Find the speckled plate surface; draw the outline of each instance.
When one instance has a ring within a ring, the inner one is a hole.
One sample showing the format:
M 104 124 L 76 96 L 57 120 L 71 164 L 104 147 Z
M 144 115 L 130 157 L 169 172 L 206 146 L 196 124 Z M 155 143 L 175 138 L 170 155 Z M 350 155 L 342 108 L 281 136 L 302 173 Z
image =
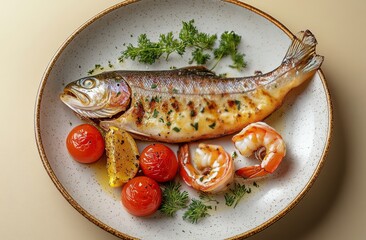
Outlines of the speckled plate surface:
M 252 193 L 246 195 L 235 209 L 226 206 L 222 196 L 217 196 L 218 204 L 212 202 L 211 216 L 194 225 L 182 219 L 183 211 L 173 218 L 163 217 L 159 213 L 147 218 L 139 218 L 129 215 L 122 207 L 119 198 L 121 189 L 112 189 L 108 187 L 104 160 L 92 165 L 82 165 L 72 160 L 65 147 L 65 139 L 69 131 L 81 122 L 59 99 L 59 95 L 66 83 L 84 76 L 97 64 L 104 66 L 105 70 L 124 69 L 146 69 L 146 66 L 127 61 L 120 65 L 117 59 L 125 48 L 124 43 L 134 43 L 138 35 L 145 33 L 154 40 L 161 34 L 173 31 L 177 35 L 183 21 L 195 20 L 195 25 L 203 32 L 220 34 L 227 30 L 232 30 L 242 36 L 241 52 L 245 52 L 248 66 L 242 73 L 234 72 L 223 64 L 216 68 L 217 73 L 229 72 L 230 76 L 238 75 L 245 76 L 252 75 L 256 69 L 266 72 L 276 68 L 281 62 L 293 37 L 292 33 L 276 20 L 257 9 L 237 1 L 201 0 L 176 1 L 172 0 L 146 0 L 137 2 L 131 1 L 124 2 L 104 11 L 88 21 L 65 41 L 50 63 L 41 82 L 36 103 L 35 118 L 36 139 L 42 161 L 53 182 L 70 204 L 92 222 L 115 235 L 124 238 L 175 239 L 215 239 L 247 237 L 258 232 L 273 223 L 295 206 L 311 186 L 319 173 L 329 145 L 332 125 L 332 116 L 331 103 L 325 79 L 320 69 L 308 83 L 291 92 L 280 109 L 265 120 L 282 134 L 287 144 L 287 155 L 278 169 L 273 175 L 256 181 L 258 187 L 253 186 L 253 181 L 242 182 L 252 188 Z M 185 58 L 173 58 L 168 62 L 162 60 L 148 69 L 168 69 L 172 66 L 179 67 L 187 66 L 189 56 Z M 223 145 L 229 153 L 234 150 L 229 137 L 207 141 Z M 253 160 L 238 157 L 236 166 L 254 164 Z M 197 198 L 199 194 L 184 186 L 192 198 Z M 141 150 L 148 143 L 138 142 Z M 109 62 L 113 64 L 113 68 L 108 67 Z M 177 146 L 170 146 L 176 151 Z

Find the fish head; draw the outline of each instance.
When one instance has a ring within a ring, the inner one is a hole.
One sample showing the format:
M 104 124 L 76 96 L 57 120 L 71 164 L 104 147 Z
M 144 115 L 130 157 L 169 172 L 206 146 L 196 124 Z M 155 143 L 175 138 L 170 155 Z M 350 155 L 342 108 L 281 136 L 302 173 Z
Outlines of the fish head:
M 96 119 L 97 118 L 110 118 L 117 114 L 126 110 L 129 106 L 131 99 L 131 91 L 127 83 L 120 75 L 108 73 L 102 73 L 97 75 L 85 77 L 67 84 L 64 89 L 63 93 L 60 94 L 61 101 L 63 102 L 75 112 L 84 117 Z

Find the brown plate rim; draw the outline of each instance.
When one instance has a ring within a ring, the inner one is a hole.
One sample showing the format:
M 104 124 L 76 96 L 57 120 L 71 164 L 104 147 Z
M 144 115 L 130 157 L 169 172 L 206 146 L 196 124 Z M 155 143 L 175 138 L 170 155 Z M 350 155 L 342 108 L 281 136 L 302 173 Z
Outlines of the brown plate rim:
M 137 239 L 113 228 L 104 223 L 92 215 L 77 203 L 66 190 L 58 179 L 51 166 L 46 156 L 41 137 L 40 114 L 43 92 L 51 71 L 60 56 L 73 39 L 86 28 L 93 23 L 104 16 L 113 11 L 130 4 L 142 1 L 143 0 L 127 0 L 112 6 L 102 11 L 87 21 L 67 38 L 67 39 L 56 52 L 46 69 L 38 89 L 35 108 L 35 115 L 34 119 L 36 144 L 44 167 L 56 187 L 68 202 L 79 212 L 90 221 L 101 228 L 114 235 L 120 238 L 127 239 Z M 318 73 L 322 82 L 327 98 L 329 119 L 328 124 L 328 131 L 326 144 L 319 162 L 313 174 L 306 185 L 293 201 L 284 209 L 280 212 L 262 224 L 246 232 L 231 237 L 228 239 L 240 239 L 249 237 L 263 230 L 274 223 L 285 215 L 296 206 L 309 190 L 319 175 L 328 153 L 333 131 L 333 107 L 329 90 L 323 71 L 319 68 Z M 294 34 L 289 31 L 282 23 L 268 14 L 248 4 L 235 0 L 223 0 L 224 2 L 228 2 L 247 9 L 269 20 L 278 27 L 292 39 L 294 39 Z

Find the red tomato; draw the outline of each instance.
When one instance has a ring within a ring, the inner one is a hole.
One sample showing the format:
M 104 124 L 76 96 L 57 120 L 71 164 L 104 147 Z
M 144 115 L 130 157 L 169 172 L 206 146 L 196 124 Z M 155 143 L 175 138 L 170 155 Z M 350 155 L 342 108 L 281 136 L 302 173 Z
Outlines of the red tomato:
M 147 216 L 152 214 L 157 211 L 160 206 L 162 199 L 162 195 L 161 190 L 157 182 L 150 178 L 145 176 L 138 176 L 128 181 L 123 187 L 121 196 L 122 204 L 130 214 L 137 216 Z
M 176 157 L 173 151 L 168 147 L 162 144 L 153 144 L 146 147 L 142 152 L 140 156 L 140 166 L 142 170 L 145 175 L 152 178 L 158 182 L 164 182 L 172 180 L 176 175 L 178 168 L 178 162 Z
M 105 146 L 104 140 L 101 134 L 97 128 L 89 124 L 83 124 L 78 126 L 77 126 L 71 130 L 67 137 L 66 141 L 66 145 L 69 152 L 72 157 L 77 161 L 83 163 L 91 163 L 96 161 L 102 156 L 104 152 Z

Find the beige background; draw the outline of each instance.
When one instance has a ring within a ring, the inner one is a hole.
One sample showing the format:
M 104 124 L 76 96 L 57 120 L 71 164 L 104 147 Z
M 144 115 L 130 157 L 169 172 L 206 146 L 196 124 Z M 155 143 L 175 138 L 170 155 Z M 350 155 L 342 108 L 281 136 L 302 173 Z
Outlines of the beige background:
M 118 239 L 92 224 L 69 205 L 53 184 L 42 165 L 35 142 L 34 131 L 34 108 L 37 91 L 42 75 L 50 59 L 63 42 L 71 33 L 88 19 L 102 10 L 118 2 L 114 0 L 73 0 L 53 1 L 31 0 L 2 0 L 0 18 L 0 65 L 2 69 L 0 77 L 1 88 L 0 101 L 1 122 L 0 127 L 0 157 L 1 161 L 0 182 L 0 239 L 27 239 L 31 240 L 46 239 L 76 239 L 81 240 L 99 239 L 110 240 Z M 268 1 L 262 0 L 248 0 L 246 2 L 270 14 L 294 32 L 308 28 L 315 34 L 319 42 L 318 53 L 326 57 L 322 68 L 327 79 L 332 97 L 334 110 L 334 128 L 332 144 L 324 167 L 313 187 L 299 204 L 283 218 L 265 230 L 249 239 L 301 239 L 305 240 L 328 239 L 363 239 L 366 232 L 366 162 L 365 139 L 366 68 L 365 49 L 366 2 L 362 0 L 324 0 L 320 1 L 314 0 L 301 1 L 285 0 Z

